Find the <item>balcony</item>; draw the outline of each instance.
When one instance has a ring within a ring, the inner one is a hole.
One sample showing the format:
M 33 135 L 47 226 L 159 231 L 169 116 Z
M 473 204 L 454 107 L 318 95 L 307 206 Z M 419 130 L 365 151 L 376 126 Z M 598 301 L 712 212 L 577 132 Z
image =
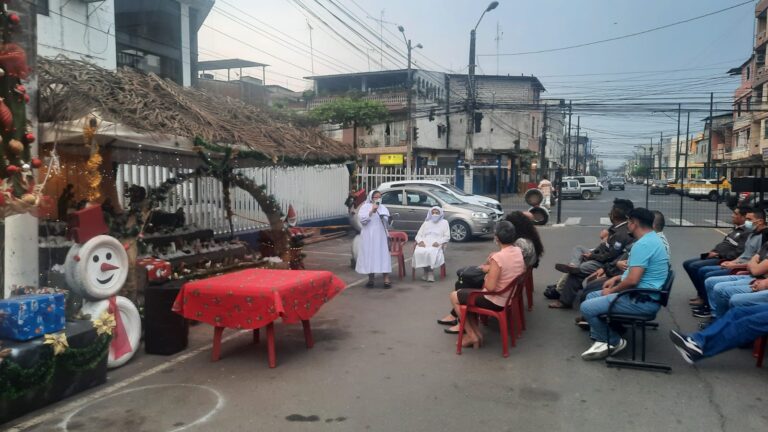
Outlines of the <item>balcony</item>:
M 372 93 L 362 96 L 361 99 L 365 100 L 382 102 L 386 106 L 389 111 L 399 111 L 407 108 L 407 91 L 398 91 L 379 94 Z M 307 102 L 307 109 L 311 110 L 312 109 L 335 100 L 347 96 L 345 95 L 335 95 L 331 96 L 323 96 L 315 98 Z
M 752 86 L 757 87 L 768 81 L 768 69 L 765 65 L 760 67 L 757 67 L 754 74 Z
M 755 10 L 755 16 L 758 17 L 764 13 L 768 8 L 768 0 L 762 0 L 756 5 Z
M 760 47 L 765 44 L 768 40 L 766 37 L 766 31 L 762 31 L 757 33 L 755 39 L 754 48 L 756 49 Z
M 737 147 L 732 150 L 734 151 L 725 154 L 725 160 L 733 161 L 737 161 L 737 160 L 749 158 L 751 155 L 749 148 L 743 147 Z
M 748 112 L 744 113 L 743 111 L 742 116 L 735 119 L 733 126 L 733 130 L 736 131 L 750 127 L 753 121 L 753 115 Z

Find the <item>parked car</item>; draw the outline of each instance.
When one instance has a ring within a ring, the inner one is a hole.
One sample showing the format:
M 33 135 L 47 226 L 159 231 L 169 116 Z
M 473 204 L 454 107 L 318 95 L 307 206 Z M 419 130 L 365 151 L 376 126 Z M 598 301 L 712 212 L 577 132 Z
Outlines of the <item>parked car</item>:
M 492 210 L 486 207 L 465 203 L 443 189 L 436 186 L 421 186 L 409 185 L 395 188 L 378 189 L 382 194 L 382 202 L 389 210 L 393 217 L 392 229 L 415 235 L 424 221 L 428 210 L 434 206 L 440 206 L 444 211 L 444 216 L 450 227 L 451 240 L 458 242 L 466 241 L 475 236 L 492 234 L 496 223 L 499 219 L 498 215 Z
M 706 198 L 712 201 L 716 201 L 721 198 L 724 198 L 730 191 L 730 185 L 726 188 L 721 186 L 721 180 L 717 179 L 698 179 L 692 181 L 690 188 L 687 189 L 687 194 L 696 201 Z
M 620 177 L 613 177 L 608 180 L 608 190 L 615 190 L 613 189 L 625 191 L 625 182 L 624 178 Z
M 650 194 L 659 194 L 670 195 L 670 189 L 666 180 L 653 180 L 650 186 L 649 191 Z
M 592 176 L 571 176 L 569 177 L 564 177 L 563 180 L 576 180 L 579 184 L 580 188 L 580 192 L 581 198 L 587 200 L 593 197 L 601 194 L 603 189 L 598 182 L 596 177 Z
M 444 190 L 463 202 L 475 205 L 483 206 L 492 209 L 501 219 L 504 214 L 501 204 L 497 200 L 480 195 L 469 194 L 449 183 L 443 181 L 431 180 L 404 180 L 402 181 L 386 182 L 379 185 L 378 190 L 411 186 L 438 188 Z

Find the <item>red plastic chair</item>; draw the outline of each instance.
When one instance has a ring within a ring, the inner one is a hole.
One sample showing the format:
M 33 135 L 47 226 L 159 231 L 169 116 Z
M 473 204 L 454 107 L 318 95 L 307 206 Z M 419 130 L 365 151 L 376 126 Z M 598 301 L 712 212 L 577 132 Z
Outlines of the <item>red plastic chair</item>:
M 407 233 L 399 231 L 389 231 L 389 245 L 390 257 L 397 257 L 398 267 L 398 273 L 399 279 L 403 279 L 406 274 L 403 248 L 408 239 Z
M 446 267 L 445 263 L 443 263 L 440 268 L 440 279 L 445 279 L 446 277 Z M 412 280 L 415 280 L 416 270 L 417 269 L 412 266 L 411 265 L 412 275 Z M 414 248 L 414 253 L 415 251 L 417 246 L 415 243 Z M 445 250 L 445 246 L 443 246 L 444 251 Z
M 511 345 L 516 347 L 516 335 L 514 321 L 521 318 L 522 310 L 522 292 L 525 282 L 525 273 L 514 279 L 505 289 L 492 293 L 495 295 L 510 293 L 503 311 L 495 311 L 476 306 L 477 298 L 488 293 L 484 291 L 475 291 L 470 293 L 467 302 L 469 304 L 460 306 L 460 319 L 457 344 L 457 354 L 460 355 L 462 351 L 462 341 L 468 313 L 473 313 L 483 316 L 495 317 L 498 321 L 502 340 L 502 353 L 505 358 L 509 356 L 509 340 L 511 336 Z
M 758 338 L 755 342 L 753 351 L 753 355 L 756 359 L 756 367 L 762 367 L 765 353 L 766 346 L 768 343 L 768 334 Z

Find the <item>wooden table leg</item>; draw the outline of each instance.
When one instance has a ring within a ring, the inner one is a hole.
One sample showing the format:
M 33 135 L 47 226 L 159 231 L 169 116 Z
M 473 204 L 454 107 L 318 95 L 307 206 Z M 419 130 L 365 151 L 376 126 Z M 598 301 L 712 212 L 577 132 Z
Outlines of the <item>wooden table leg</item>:
M 213 344 L 211 357 L 211 361 L 214 362 L 218 361 L 220 359 L 221 343 L 222 335 L 225 327 L 215 327 L 214 332 Z
M 258 328 L 253 330 L 253 343 L 255 344 L 259 344 L 260 340 L 260 331 Z
M 276 366 L 275 344 L 274 329 L 274 323 L 269 323 L 266 328 L 267 340 L 268 357 L 269 367 L 274 369 Z
M 314 343 L 311 332 L 310 321 L 308 320 L 302 320 L 302 323 L 304 332 L 306 347 L 309 349 L 313 347 Z

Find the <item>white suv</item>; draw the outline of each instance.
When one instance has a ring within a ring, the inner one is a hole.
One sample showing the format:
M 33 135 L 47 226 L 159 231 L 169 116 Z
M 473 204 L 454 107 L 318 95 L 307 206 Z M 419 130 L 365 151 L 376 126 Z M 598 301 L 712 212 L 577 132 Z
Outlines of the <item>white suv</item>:
M 383 183 L 378 186 L 377 190 L 403 187 L 407 185 L 410 186 L 418 185 L 436 187 L 444 190 L 458 199 L 462 201 L 470 204 L 483 206 L 491 209 L 497 214 L 500 219 L 504 214 L 501 204 L 496 200 L 484 196 L 468 194 L 462 190 L 444 181 L 428 180 L 403 180 Z

